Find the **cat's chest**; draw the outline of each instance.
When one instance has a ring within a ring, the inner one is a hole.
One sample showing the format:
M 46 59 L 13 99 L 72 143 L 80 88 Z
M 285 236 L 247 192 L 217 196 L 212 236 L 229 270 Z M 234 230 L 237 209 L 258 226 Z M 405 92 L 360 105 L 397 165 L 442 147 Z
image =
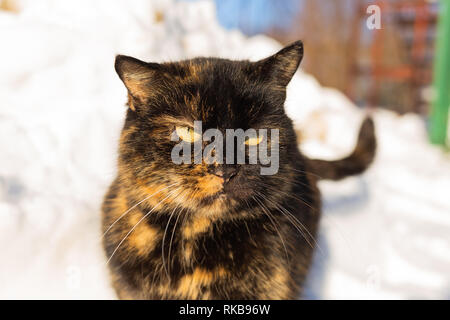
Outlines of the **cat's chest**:
M 161 254 L 160 259 L 172 264 L 177 269 L 182 270 L 200 268 L 211 270 L 223 268 L 229 269 L 248 264 L 253 260 L 264 255 L 264 248 L 267 248 L 267 236 L 271 237 L 271 232 L 264 228 L 264 221 L 251 221 L 215 222 L 208 218 L 200 218 L 202 217 L 174 226 L 169 225 L 164 230 L 165 237 L 160 238 Z

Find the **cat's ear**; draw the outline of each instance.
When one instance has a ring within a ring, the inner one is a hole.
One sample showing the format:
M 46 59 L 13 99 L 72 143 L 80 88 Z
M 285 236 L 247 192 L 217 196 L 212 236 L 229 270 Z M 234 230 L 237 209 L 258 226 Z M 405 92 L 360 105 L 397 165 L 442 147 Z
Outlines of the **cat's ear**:
M 303 57 L 303 44 L 301 41 L 297 41 L 285 47 L 275 54 L 269 57 L 254 63 L 255 65 L 254 71 L 258 73 L 259 77 L 266 81 L 269 81 L 280 86 L 285 87 L 289 83 L 296 71 Z
M 140 102 L 144 102 L 151 96 L 152 88 L 157 82 L 160 77 L 160 65 L 156 63 L 147 63 L 132 57 L 121 55 L 117 55 L 115 61 L 115 70 L 126 87 L 130 96 Z

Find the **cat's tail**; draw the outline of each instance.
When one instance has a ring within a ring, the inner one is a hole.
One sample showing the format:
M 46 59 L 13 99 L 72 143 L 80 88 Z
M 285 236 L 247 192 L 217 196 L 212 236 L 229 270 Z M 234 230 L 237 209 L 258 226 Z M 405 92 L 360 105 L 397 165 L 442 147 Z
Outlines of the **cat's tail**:
M 339 180 L 349 176 L 360 174 L 367 169 L 374 159 L 376 150 L 376 143 L 374 123 L 370 117 L 366 117 L 363 122 L 360 129 L 356 146 L 351 154 L 348 156 L 339 160 L 330 161 L 314 159 L 308 161 L 308 170 L 314 174 L 318 179 L 335 180 Z

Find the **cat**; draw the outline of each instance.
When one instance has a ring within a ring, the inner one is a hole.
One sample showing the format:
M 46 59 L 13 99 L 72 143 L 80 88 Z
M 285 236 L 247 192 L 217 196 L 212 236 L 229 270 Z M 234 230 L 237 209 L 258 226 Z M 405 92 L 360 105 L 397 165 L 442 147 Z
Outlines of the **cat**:
M 292 121 L 285 113 L 286 87 L 296 71 L 303 56 L 303 43 L 297 40 L 270 57 L 256 62 L 231 60 L 216 58 L 200 58 L 168 63 L 147 63 L 128 56 L 117 55 L 114 68 L 128 91 L 128 108 L 119 146 L 118 173 L 105 196 L 102 208 L 103 242 L 114 287 L 120 299 L 297 299 L 301 296 L 316 244 L 316 237 L 321 208 L 320 195 L 317 185 L 319 179 L 340 179 L 363 172 L 373 160 L 376 147 L 373 120 L 366 118 L 361 127 L 356 148 L 347 158 L 334 161 L 310 160 L 299 151 Z M 176 143 L 170 137 L 175 131 L 188 144 L 194 141 L 193 121 L 202 121 L 203 129 L 214 128 L 219 130 L 259 128 L 278 129 L 278 173 L 263 176 L 260 171 L 263 164 L 236 163 L 172 163 L 171 153 Z

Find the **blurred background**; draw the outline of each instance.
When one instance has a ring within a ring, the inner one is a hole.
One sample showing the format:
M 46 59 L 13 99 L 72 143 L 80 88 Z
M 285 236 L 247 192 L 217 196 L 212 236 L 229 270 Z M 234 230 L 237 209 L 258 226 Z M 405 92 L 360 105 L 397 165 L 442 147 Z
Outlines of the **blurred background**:
M 401 114 L 412 112 L 428 117 L 431 109 L 433 71 L 433 64 L 436 53 L 438 17 L 445 1 L 417 0 L 390 0 L 381 1 L 347 0 L 336 1 L 316 0 L 287 0 L 283 1 L 263 0 L 228 0 L 216 1 L 218 18 L 221 24 L 228 29 L 236 28 L 248 35 L 264 33 L 285 44 L 302 38 L 308 51 L 303 64 L 304 70 L 312 75 L 324 86 L 333 87 L 343 92 L 359 106 L 375 106 L 393 110 Z M 369 5 L 377 5 L 381 11 L 381 29 L 369 30 L 366 25 Z M 449 37 L 448 31 L 442 30 L 442 43 Z M 449 54 L 447 49 L 441 55 Z
M 449 126 L 450 88 L 450 0 L 398 0 L 138 0 L 132 1 L 110 0 L 0 0 L 0 218 L 0 298 L 115 298 L 110 286 L 100 239 L 100 206 L 105 190 L 114 178 L 118 136 L 124 119 L 126 92 L 113 68 L 115 54 L 128 54 L 147 61 L 171 61 L 199 56 L 257 60 L 272 54 L 290 42 L 302 38 L 305 48 L 304 60 L 288 88 L 286 111 L 293 121 L 300 138 L 299 148 L 310 157 L 334 159 L 344 156 L 352 149 L 361 120 L 368 112 L 375 119 L 379 147 L 375 163 L 365 174 L 338 182 L 321 182 L 324 208 L 318 239 L 319 243 L 304 299 L 379 299 L 450 299 L 450 133 Z

